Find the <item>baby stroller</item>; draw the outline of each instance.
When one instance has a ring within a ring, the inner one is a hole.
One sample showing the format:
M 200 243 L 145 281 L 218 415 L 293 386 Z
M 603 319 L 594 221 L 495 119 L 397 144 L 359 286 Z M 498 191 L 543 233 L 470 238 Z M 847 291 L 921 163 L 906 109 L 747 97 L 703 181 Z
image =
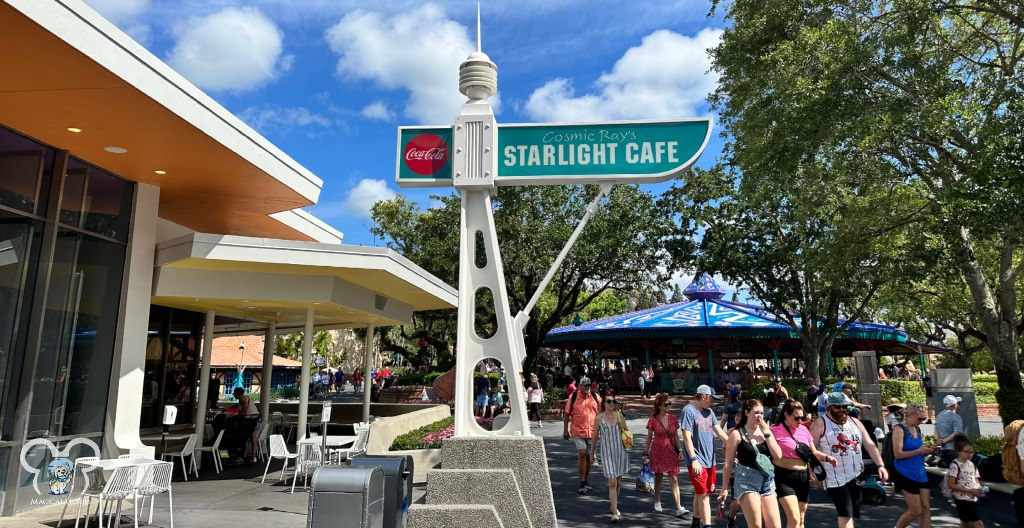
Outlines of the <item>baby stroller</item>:
M 864 457 L 864 469 L 857 479 L 862 482 L 862 503 L 869 501 L 879 505 L 885 504 L 887 499 L 887 491 L 878 479 L 878 467 L 870 458 L 865 450 L 861 450 Z M 870 420 L 863 421 L 866 430 L 871 432 L 874 428 L 874 435 L 876 438 L 876 444 L 879 444 L 879 450 L 884 437 L 880 429 L 875 429 Z

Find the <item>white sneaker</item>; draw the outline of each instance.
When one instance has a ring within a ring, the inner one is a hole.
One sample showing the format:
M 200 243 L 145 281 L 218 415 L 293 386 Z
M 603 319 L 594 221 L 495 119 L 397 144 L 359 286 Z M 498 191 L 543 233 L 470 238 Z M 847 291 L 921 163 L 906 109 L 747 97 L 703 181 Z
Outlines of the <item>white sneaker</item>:
M 660 502 L 655 502 L 654 507 L 654 511 L 658 512 L 662 512 L 663 510 L 662 506 Z
M 682 517 L 690 513 L 690 511 L 686 508 L 682 506 L 681 506 L 677 509 L 676 513 L 677 517 Z

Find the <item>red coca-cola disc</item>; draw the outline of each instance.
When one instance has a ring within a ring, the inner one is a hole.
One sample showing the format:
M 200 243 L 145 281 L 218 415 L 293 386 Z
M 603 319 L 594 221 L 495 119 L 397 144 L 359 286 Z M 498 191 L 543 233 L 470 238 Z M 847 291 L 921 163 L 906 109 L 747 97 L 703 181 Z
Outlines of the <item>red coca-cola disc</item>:
M 448 163 L 448 147 L 444 140 L 438 135 L 425 133 L 412 138 L 405 146 L 404 155 L 404 162 L 409 169 L 418 175 L 427 176 L 437 173 Z

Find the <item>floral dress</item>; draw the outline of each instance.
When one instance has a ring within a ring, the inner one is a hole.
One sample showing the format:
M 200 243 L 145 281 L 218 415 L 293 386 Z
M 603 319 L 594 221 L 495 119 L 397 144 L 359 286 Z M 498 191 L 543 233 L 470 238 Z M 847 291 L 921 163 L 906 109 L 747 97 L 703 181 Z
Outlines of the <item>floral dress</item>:
M 668 427 L 664 427 L 661 421 L 657 415 L 651 417 L 645 426 L 651 438 L 650 457 L 650 466 L 653 473 L 677 475 L 679 471 L 679 462 L 680 456 L 675 447 L 674 441 L 680 427 L 678 420 L 674 415 L 668 413 L 667 418 Z

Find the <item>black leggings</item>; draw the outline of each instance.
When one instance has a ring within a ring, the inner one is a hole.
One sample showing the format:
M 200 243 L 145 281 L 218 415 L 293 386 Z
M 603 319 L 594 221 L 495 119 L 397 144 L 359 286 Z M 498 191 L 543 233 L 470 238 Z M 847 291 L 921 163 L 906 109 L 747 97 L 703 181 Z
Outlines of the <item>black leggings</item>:
M 529 402 L 529 407 L 528 420 L 541 422 L 540 407 L 540 402 Z

